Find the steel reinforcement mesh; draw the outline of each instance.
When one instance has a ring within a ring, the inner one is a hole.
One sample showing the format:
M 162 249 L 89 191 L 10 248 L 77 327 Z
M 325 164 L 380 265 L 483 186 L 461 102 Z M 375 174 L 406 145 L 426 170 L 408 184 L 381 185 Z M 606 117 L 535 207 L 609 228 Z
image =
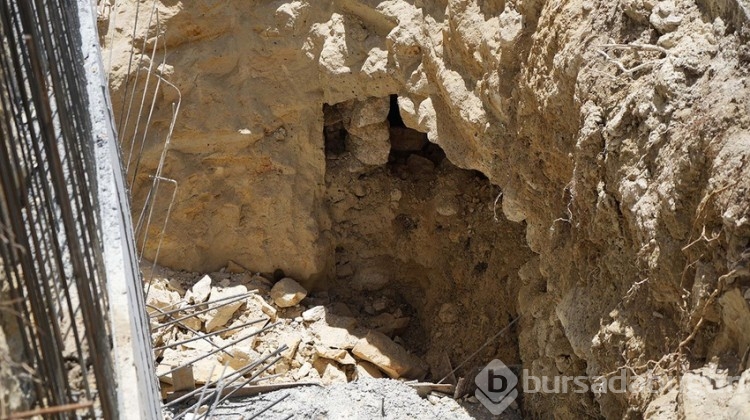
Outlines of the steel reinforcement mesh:
M 54 418 L 117 418 L 111 332 L 109 325 L 100 226 L 97 214 L 95 168 L 83 62 L 80 52 L 76 3 L 72 1 L 36 0 L 0 0 L 0 28 L 3 38 L 0 48 L 0 326 L 5 332 L 6 347 L 12 349 L 0 363 L 13 372 L 24 402 L 23 413 L 2 406 L 11 390 L 0 387 L 0 417 L 41 415 Z

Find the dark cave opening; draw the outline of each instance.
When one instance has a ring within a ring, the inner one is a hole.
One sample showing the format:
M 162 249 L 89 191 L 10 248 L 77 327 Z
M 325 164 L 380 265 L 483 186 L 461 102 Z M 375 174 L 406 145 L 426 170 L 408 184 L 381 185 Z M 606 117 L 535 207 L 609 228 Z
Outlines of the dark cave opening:
M 444 359 L 457 364 L 478 348 L 497 326 L 509 320 L 513 305 L 504 286 L 527 257 L 522 241 L 522 226 L 504 222 L 498 225 L 489 206 L 498 194 L 482 172 L 459 168 L 450 162 L 442 148 L 429 140 L 427 134 L 407 127 L 399 109 L 397 95 L 323 106 L 326 159 L 326 201 L 331 219 L 331 233 L 335 271 L 327 292 L 343 312 L 352 314 L 364 326 L 388 320 L 377 327 L 395 341 L 427 362 L 433 379 L 439 379 Z M 374 136 L 361 136 L 355 118 L 365 105 L 377 110 L 382 120 L 371 122 L 369 128 L 380 127 Z M 500 343 L 482 354 L 483 359 L 497 358 L 519 362 L 511 334 Z M 468 330 L 459 321 L 464 317 L 479 322 Z M 374 155 L 380 159 L 376 165 L 361 160 Z M 498 242 L 497 236 L 519 239 Z M 458 341 L 445 341 L 445 337 L 455 337 Z

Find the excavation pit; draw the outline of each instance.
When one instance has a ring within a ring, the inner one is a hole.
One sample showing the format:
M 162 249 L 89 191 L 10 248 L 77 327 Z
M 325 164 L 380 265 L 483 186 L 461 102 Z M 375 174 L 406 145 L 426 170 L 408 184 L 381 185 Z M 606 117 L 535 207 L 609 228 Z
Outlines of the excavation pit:
M 380 312 L 398 311 L 398 315 L 409 313 L 409 325 L 393 332 L 390 336 L 429 363 L 432 380 L 438 380 L 447 360 L 456 367 L 513 319 L 516 313 L 514 291 L 519 285 L 517 270 L 532 256 L 525 244 L 524 225 L 494 218 L 494 201 L 499 192 L 481 172 L 456 168 L 437 144 L 428 141 L 426 134 L 406 127 L 399 113 L 397 97 L 373 98 L 324 107 L 326 150 L 326 204 L 329 211 L 336 269 L 327 291 L 333 300 L 343 303 L 357 316 L 382 316 L 372 309 L 375 301 L 391 301 Z M 519 363 L 516 335 L 511 332 L 485 348 L 460 374 L 493 358 L 500 358 L 508 363 Z M 356 119 L 369 114 L 367 109 L 380 112 L 381 122 L 372 117 L 364 128 Z M 387 142 L 383 141 L 383 133 L 388 133 Z

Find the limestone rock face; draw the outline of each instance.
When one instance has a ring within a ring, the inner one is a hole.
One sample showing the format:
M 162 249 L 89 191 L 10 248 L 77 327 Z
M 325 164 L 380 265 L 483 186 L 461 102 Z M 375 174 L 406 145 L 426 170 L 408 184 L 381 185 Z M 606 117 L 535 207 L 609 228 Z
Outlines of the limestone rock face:
M 719 288 L 719 278 L 743 265 L 750 238 L 750 118 L 746 72 L 750 62 L 747 2 L 734 0 L 508 1 L 332 1 L 286 0 L 271 2 L 224 1 L 157 2 L 160 27 L 146 27 L 143 17 L 131 41 L 138 1 L 119 1 L 109 32 L 102 35 L 111 65 L 109 78 L 116 115 L 134 88 L 137 99 L 144 89 L 128 71 L 131 45 L 142 68 L 152 67 L 175 86 L 161 85 L 143 153 L 127 157 L 136 219 L 147 197 L 177 102 L 181 99 L 178 118 L 164 161 L 163 174 L 179 184 L 158 262 L 176 269 L 211 272 L 230 261 L 261 273 L 281 268 L 308 288 L 335 276 L 336 231 L 346 232 L 331 220 L 362 211 L 360 194 L 326 190 L 326 132 L 346 146 L 341 152 L 353 156 L 344 169 L 356 179 L 388 161 L 390 133 L 384 110 L 387 97 L 395 93 L 403 125 L 426 134 L 429 141 L 441 147 L 452 166 L 481 172 L 495 187 L 481 202 L 467 204 L 456 186 L 446 198 L 436 194 L 424 221 L 399 211 L 409 191 L 387 191 L 389 212 L 367 220 L 399 228 L 399 243 L 428 225 L 432 236 L 425 236 L 423 250 L 443 239 L 439 229 L 473 209 L 486 220 L 518 222 L 520 234 L 504 235 L 485 229 L 498 246 L 511 240 L 523 240 L 523 261 L 514 261 L 514 272 L 488 280 L 480 277 L 491 249 L 475 249 L 478 232 L 467 226 L 447 239 L 466 248 L 478 270 L 453 274 L 453 259 L 445 267 L 451 290 L 473 290 L 490 301 L 471 318 L 490 335 L 518 315 L 517 359 L 534 374 L 605 375 L 624 365 L 637 368 L 670 354 L 687 354 L 699 361 L 729 353 L 743 355 L 750 340 L 747 308 L 740 304 L 749 276 L 736 275 Z M 654 395 L 590 394 L 538 395 L 528 410 L 538 417 L 572 418 L 582 406 L 597 416 L 620 418 L 633 407 L 644 408 Z M 380 290 L 398 278 L 356 268 L 349 274 L 358 290 Z M 448 254 L 408 254 L 401 249 L 390 261 L 427 267 L 453 257 Z M 429 184 L 440 167 L 416 158 L 411 162 L 421 181 Z M 422 321 L 435 317 L 443 302 L 430 295 Z M 137 140 L 119 114 L 124 152 Z M 351 348 L 350 337 L 339 331 L 326 331 L 339 348 Z M 164 224 L 166 204 L 158 202 L 151 229 Z M 158 240 L 145 244 L 146 258 L 156 256 Z M 150 58 L 154 44 L 168 52 L 165 57 Z M 486 316 L 485 309 L 503 307 L 503 316 Z M 726 295 L 706 304 L 716 288 Z M 442 324 L 459 325 L 447 311 Z M 678 349 L 699 322 L 702 328 Z

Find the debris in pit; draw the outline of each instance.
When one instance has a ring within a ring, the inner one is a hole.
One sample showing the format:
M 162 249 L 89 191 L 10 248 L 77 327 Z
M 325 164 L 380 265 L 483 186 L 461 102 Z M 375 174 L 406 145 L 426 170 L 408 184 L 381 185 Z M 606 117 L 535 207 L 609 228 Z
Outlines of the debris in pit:
M 278 360 L 252 382 L 269 384 L 310 381 L 326 384 L 341 383 L 363 378 L 423 378 L 427 371 L 425 363 L 389 337 L 407 329 L 411 320 L 392 299 L 373 299 L 373 315 L 355 313 L 342 301 L 317 306 L 317 301 L 330 302 L 329 298 L 317 300 L 319 293 L 305 300 L 308 292 L 292 278 L 284 277 L 271 287 L 269 282 L 262 277 L 248 273 L 219 272 L 206 275 L 175 272 L 160 268 L 162 274 L 152 279 L 151 292 L 159 291 L 149 298 L 160 310 L 152 313 L 154 346 L 157 350 L 157 373 L 167 394 L 175 392 L 172 372 L 192 360 L 194 381 L 197 386 L 219 382 L 223 378 L 234 374 L 241 383 L 259 372 L 247 367 L 283 348 L 277 355 Z M 262 321 L 257 324 L 247 324 L 256 320 Z
M 281 308 L 291 307 L 296 305 L 305 298 L 307 294 L 307 290 L 302 287 L 301 285 L 291 278 L 285 277 L 278 281 L 272 288 L 270 293 L 274 303 Z

